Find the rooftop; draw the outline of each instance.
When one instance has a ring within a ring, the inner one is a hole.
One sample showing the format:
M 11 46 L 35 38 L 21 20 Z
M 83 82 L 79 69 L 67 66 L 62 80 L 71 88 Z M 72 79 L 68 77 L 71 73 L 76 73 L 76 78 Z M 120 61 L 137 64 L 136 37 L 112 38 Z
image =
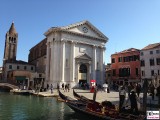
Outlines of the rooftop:
M 142 49 L 142 50 L 146 50 L 155 48 L 159 46 L 160 46 L 160 43 L 153 43 L 155 44 L 150 44 Z

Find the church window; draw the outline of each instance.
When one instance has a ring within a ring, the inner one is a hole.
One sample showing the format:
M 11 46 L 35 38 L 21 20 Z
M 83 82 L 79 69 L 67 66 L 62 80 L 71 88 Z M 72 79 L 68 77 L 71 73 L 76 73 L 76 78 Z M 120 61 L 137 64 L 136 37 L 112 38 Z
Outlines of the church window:
M 9 65 L 9 69 L 12 69 L 12 65 Z
M 13 43 L 13 38 L 12 36 L 11 42 Z
M 16 43 L 16 38 L 14 38 L 14 43 Z

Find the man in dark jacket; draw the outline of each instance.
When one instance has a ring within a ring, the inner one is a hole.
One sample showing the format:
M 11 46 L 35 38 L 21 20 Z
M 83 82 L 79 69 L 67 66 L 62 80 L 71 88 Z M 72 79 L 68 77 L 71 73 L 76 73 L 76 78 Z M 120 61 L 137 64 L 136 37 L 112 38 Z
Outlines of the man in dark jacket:
M 138 114 L 138 108 L 137 101 L 137 97 L 134 91 L 131 91 L 130 97 L 131 107 L 131 112 L 137 114 Z
M 157 88 L 157 93 L 158 99 L 158 103 L 160 106 L 160 84 Z

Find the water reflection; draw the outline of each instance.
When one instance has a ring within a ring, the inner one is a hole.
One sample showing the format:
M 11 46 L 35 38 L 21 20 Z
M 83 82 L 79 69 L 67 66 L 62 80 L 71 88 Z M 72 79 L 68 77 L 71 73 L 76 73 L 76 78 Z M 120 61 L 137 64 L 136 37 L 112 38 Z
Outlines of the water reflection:
M 57 101 L 57 99 L 52 97 L 40 97 L 29 95 L 31 96 L 14 95 L 7 93 L 0 92 L 0 120 L 90 120 L 88 117 L 84 116 L 81 114 L 77 114 L 66 105 L 65 103 Z

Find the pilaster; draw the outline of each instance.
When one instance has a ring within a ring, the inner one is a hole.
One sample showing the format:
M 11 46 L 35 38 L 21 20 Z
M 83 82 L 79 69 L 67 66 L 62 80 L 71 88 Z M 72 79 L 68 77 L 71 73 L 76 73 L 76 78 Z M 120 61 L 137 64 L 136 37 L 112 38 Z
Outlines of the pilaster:
M 65 46 L 66 42 L 65 44 L 66 41 L 63 40 L 61 43 L 61 81 L 64 82 L 65 80 L 64 81 L 65 73 Z
M 102 46 L 100 49 L 101 49 L 101 54 L 100 63 L 101 67 L 100 65 L 101 76 L 100 74 L 101 78 L 100 76 L 101 84 L 105 83 L 104 82 L 104 64 L 105 66 L 104 59 L 104 54 L 105 50 Z
M 92 67 L 93 65 L 92 70 L 93 75 L 92 78 L 96 80 L 96 75 L 97 63 L 96 65 L 97 62 L 97 58 L 96 60 L 97 54 L 96 56 L 97 52 L 96 49 L 98 48 L 95 46 L 93 46 L 93 62 Z
M 54 60 L 55 53 L 54 52 L 55 50 L 54 45 L 55 47 L 55 42 L 52 41 L 51 44 L 51 54 L 50 67 L 50 83 L 52 83 L 54 79 L 54 73 L 55 75 L 54 71 L 55 63 L 54 65 L 55 59 Z
M 70 73 L 70 77 L 71 81 L 75 82 L 73 81 L 75 81 L 74 77 L 75 79 L 75 44 L 72 40 L 71 45 L 71 52 L 70 56 L 71 54 L 70 61 L 70 69 L 71 67 Z
M 46 76 L 46 83 L 48 83 L 50 79 L 49 80 L 50 72 L 50 43 L 48 42 L 45 44 L 47 45 L 47 49 L 46 62 L 46 72 L 45 70 L 46 74 L 45 72 Z

